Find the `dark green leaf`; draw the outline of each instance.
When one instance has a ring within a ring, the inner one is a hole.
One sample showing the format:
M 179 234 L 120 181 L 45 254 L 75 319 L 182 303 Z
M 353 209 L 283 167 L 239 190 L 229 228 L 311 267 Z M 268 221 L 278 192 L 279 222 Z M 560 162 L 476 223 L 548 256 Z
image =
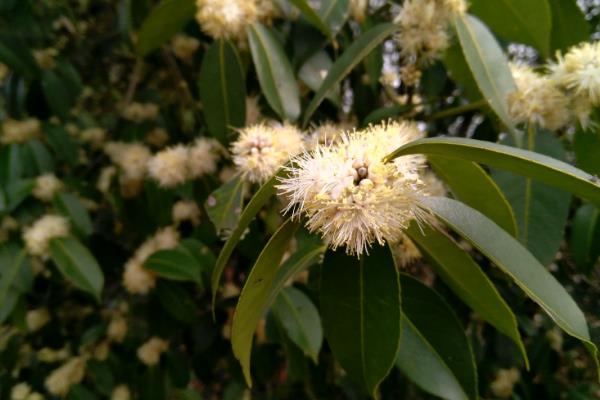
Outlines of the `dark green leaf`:
M 321 19 L 330 28 L 331 36 L 335 36 L 343 26 L 345 22 L 349 12 L 350 0 L 321 0 L 320 3 L 321 6 L 317 12 Z
M 370 254 L 358 258 L 344 254 L 343 250 L 327 252 L 322 266 L 320 294 L 322 323 L 328 343 L 336 359 L 352 379 L 371 395 L 375 396 L 378 386 L 387 375 L 394 364 L 400 343 L 401 325 L 400 286 L 399 275 L 388 247 L 376 246 L 370 250 Z
M 552 17 L 551 44 L 551 49 L 553 53 L 557 50 L 566 51 L 569 47 L 589 39 L 590 35 L 590 27 L 581 10 L 578 6 L 575 0 L 548 0 L 551 7 Z
M 0 304 L 10 303 L 14 306 L 17 302 L 10 302 L 8 297 L 15 296 L 19 291 L 19 281 L 22 269 L 28 267 L 26 255 L 24 250 L 14 244 L 8 244 L 0 247 Z M 12 310 L 4 310 L 3 314 L 8 313 Z
M 288 0 L 299 9 L 307 20 L 314 26 L 322 32 L 325 36 L 330 37 L 332 36 L 328 25 L 325 24 L 317 12 L 310 6 L 306 0 Z
M 35 181 L 31 179 L 19 179 L 13 181 L 6 185 L 5 189 L 6 203 L 6 211 L 11 212 L 15 210 L 30 194 L 35 186 Z
M 53 113 L 61 119 L 66 120 L 70 113 L 71 107 L 73 106 L 74 100 L 68 88 L 62 78 L 54 71 L 44 69 L 46 70 L 42 70 L 41 79 L 41 84 L 46 101 Z
M 69 218 L 72 225 L 78 234 L 85 236 L 90 236 L 93 232 L 93 225 L 91 219 L 87 210 L 76 196 L 70 193 L 60 192 L 55 195 L 54 202 L 55 207 L 60 213 Z
M 6 185 L 12 181 L 21 177 L 23 169 L 20 149 L 18 144 L 12 144 L 0 148 L 0 186 Z
M 197 308 L 194 300 L 188 292 L 177 283 L 159 280 L 157 283 L 156 290 L 157 296 L 163 308 L 178 321 L 188 324 L 193 322 L 197 317 Z
M 240 176 L 236 176 L 213 192 L 209 196 L 205 203 L 205 207 L 208 217 L 214 225 L 220 237 L 226 238 L 230 236 L 231 232 L 235 229 L 239 222 L 243 204 L 244 182 Z
M 50 124 L 46 124 L 43 129 L 50 146 L 52 147 L 57 158 L 66 161 L 69 165 L 73 166 L 77 165 L 79 158 L 79 152 L 78 145 L 70 134 L 62 126 Z
M 200 72 L 199 82 L 200 97 L 202 101 L 205 119 L 210 133 L 222 143 L 226 145 L 232 128 L 239 127 L 245 125 L 246 106 L 245 102 L 246 90 L 243 68 L 237 51 L 233 45 L 227 41 L 219 40 L 214 42 L 205 54 Z
M 162 277 L 174 280 L 201 282 L 201 277 L 202 267 L 190 251 L 185 246 L 178 246 L 177 248 L 169 250 L 161 250 L 154 253 L 145 261 L 144 268 L 152 271 Z
M 578 130 L 575 134 L 573 143 L 573 147 L 576 158 L 576 165 L 583 170 L 597 176 L 600 175 L 600 157 L 597 156 L 600 154 L 600 137 L 597 133 Z
M 0 41 L 0 62 L 4 63 L 13 71 L 30 79 L 36 76 L 39 71 L 37 64 L 28 47 L 21 40 L 13 38 L 2 37 Z
M 29 153 L 37 174 L 42 174 L 46 172 L 50 172 L 54 170 L 54 160 L 44 144 L 42 144 L 38 139 L 32 139 L 25 143 L 23 151 Z
M 600 223 L 599 225 L 600 212 L 597 207 L 591 204 L 583 204 L 576 212 L 574 216 L 571 229 L 570 248 L 573 259 L 579 268 L 588 274 L 600 255 Z

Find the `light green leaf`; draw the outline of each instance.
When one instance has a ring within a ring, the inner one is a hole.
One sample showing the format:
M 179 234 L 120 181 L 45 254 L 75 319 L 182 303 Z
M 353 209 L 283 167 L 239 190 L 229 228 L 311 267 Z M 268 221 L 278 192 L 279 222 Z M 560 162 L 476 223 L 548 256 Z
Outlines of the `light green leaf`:
M 203 107 L 203 111 L 209 132 L 222 143 L 227 145 L 231 129 L 245 125 L 246 107 L 246 91 L 244 73 L 239 56 L 236 49 L 229 41 L 217 40 L 210 47 L 204 56 L 199 79 L 199 92 Z
M 104 281 L 104 277 L 101 269 L 96 260 L 89 250 L 76 239 L 69 237 L 51 239 L 49 247 L 51 252 L 51 257 L 61 273 L 78 288 L 91 294 L 99 301 Z
M 590 39 L 590 27 L 581 10 L 578 6 L 575 0 L 548 0 L 551 7 L 552 19 L 551 42 L 551 51 L 554 52 L 557 50 L 566 51 L 569 47 Z
M 505 196 L 485 170 L 473 162 L 454 159 L 441 156 L 429 156 L 428 161 L 436 173 L 449 187 L 456 198 L 464 203 L 488 216 L 493 221 L 512 235 L 517 237 L 517 228 L 515 216 L 512 209 Z
M 331 68 L 332 62 L 328 54 L 323 50 L 321 50 L 312 55 L 301 67 L 298 73 L 300 79 L 312 90 L 317 91 L 320 87 Z M 334 104 L 339 106 L 340 100 L 339 86 L 335 85 L 326 96 Z
M 330 29 L 331 33 L 330 37 L 334 37 L 341 29 L 345 22 L 349 12 L 350 0 L 321 0 L 320 2 L 321 6 L 317 12 L 321 19 Z
M 396 364 L 410 379 L 427 392 L 448 400 L 478 399 L 477 374 L 473 352 L 464 330 L 454 312 L 439 294 L 410 276 L 402 274 L 401 279 L 402 288 L 403 334 Z
M 300 114 L 300 100 L 299 91 L 293 70 L 281 44 L 270 30 L 258 22 L 247 27 L 247 32 L 252 56 L 260 85 L 269 104 L 282 120 L 296 121 Z
M 159 276 L 172 280 L 201 282 L 201 277 L 202 267 L 194 256 L 183 246 L 178 246 L 177 248 L 168 250 L 161 250 L 154 253 L 145 261 L 144 268 L 154 272 Z
M 144 56 L 164 43 L 183 28 L 187 23 L 193 19 L 196 11 L 196 5 L 194 0 L 164 0 L 154 8 L 143 23 L 138 33 L 137 51 L 139 55 Z
M 55 195 L 54 201 L 54 205 L 61 214 L 69 218 L 72 225 L 78 233 L 84 236 L 90 236 L 93 232 L 93 225 L 91 219 L 87 210 L 76 196 L 70 193 L 60 192 Z
M 403 155 L 414 154 L 436 155 L 462 159 L 485 164 L 492 167 L 508 171 L 537 180 L 551 186 L 559 188 L 596 203 L 600 205 L 600 187 L 596 182 L 595 177 L 568 164 L 547 156 L 513 147 L 477 140 L 461 138 L 438 137 L 422 139 L 408 143 L 388 155 L 385 159 L 390 160 Z
M 475 15 L 488 25 L 493 31 L 505 39 L 515 42 L 530 45 L 539 50 L 544 58 L 549 57 L 550 37 L 552 22 L 551 10 L 547 0 L 520 0 L 516 2 L 512 0 L 469 0 L 469 12 Z
M 303 126 L 307 125 L 312 115 L 319 105 L 332 89 L 340 83 L 352 70 L 357 65 L 377 46 L 397 30 L 397 25 L 390 23 L 384 23 L 374 27 L 358 37 L 334 63 L 319 89 L 305 111 L 303 119 Z
M 306 355 L 311 357 L 314 362 L 318 363 L 318 356 L 321 346 L 323 338 L 323 334 L 319 314 L 316 308 L 309 298 L 301 291 L 292 287 L 287 287 L 282 290 L 277 297 L 271 309 L 275 317 L 283 327 L 289 337 Z
M 584 315 L 577 305 L 565 289 L 528 250 L 517 241 L 482 214 L 455 200 L 444 198 L 429 197 L 422 199 L 423 204 L 431 210 L 436 216 L 468 241 L 502 270 L 509 275 L 520 288 L 534 301 L 568 334 L 582 341 L 591 353 L 597 366 L 598 362 L 597 349 L 590 339 L 588 328 Z
M 332 36 L 331 30 L 327 24 L 325 24 L 317 12 L 310 6 L 306 0 L 288 0 L 299 9 L 307 20 L 314 26 L 322 32 L 325 36 L 330 37 Z
M 380 383 L 388 374 L 394 364 L 400 343 L 401 328 L 400 285 L 399 274 L 388 246 L 374 246 L 368 255 L 363 255 L 360 259 L 345 254 L 343 250 L 335 252 L 330 250 L 326 253 L 322 268 L 320 294 L 322 323 L 328 343 L 336 359 L 346 371 L 349 377 L 367 391 L 370 395 L 375 396 Z
M 494 37 L 484 24 L 476 18 L 467 14 L 466 16 L 455 17 L 454 22 L 455 29 L 465 57 L 480 90 L 491 107 L 506 126 L 512 129 L 512 123 L 508 113 L 507 97 L 510 92 L 516 90 L 515 84 L 504 54 Z
M 483 272 L 477 263 L 449 237 L 428 226 L 419 227 L 412 225 L 406 232 L 417 245 L 434 270 L 459 298 L 489 323 L 505 335 L 513 340 L 523 355 L 526 365 L 528 365 L 528 360 L 524 345 L 519 334 L 516 317 L 487 276 Z
M 459 43 L 454 43 L 448 48 L 444 54 L 443 62 L 451 79 L 464 91 L 464 96 L 473 102 L 478 101 L 483 98 L 483 97 L 470 68 L 466 61 L 464 54 Z
M 262 251 L 254 265 L 244 285 L 233 317 L 231 337 L 232 346 L 234 355 L 240 362 L 247 384 L 251 387 L 252 381 L 250 370 L 250 359 L 253 335 L 260 320 L 267 308 L 272 286 L 280 263 L 288 244 L 293 237 L 299 224 L 289 219 L 276 231 Z
M 205 203 L 205 207 L 208 217 L 215 226 L 217 232 L 220 237 L 229 237 L 232 231 L 238 224 L 242 210 L 244 190 L 244 180 L 238 175 L 226 183 L 210 194 Z

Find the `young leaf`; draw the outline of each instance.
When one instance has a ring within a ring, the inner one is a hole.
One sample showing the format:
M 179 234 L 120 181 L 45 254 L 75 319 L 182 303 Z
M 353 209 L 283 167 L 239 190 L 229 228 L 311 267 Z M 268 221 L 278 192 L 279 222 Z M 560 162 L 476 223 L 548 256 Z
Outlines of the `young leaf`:
M 247 27 L 247 31 L 252 57 L 256 70 L 261 88 L 269 104 L 282 120 L 296 121 L 300 114 L 300 100 L 299 91 L 293 70 L 283 48 L 274 35 L 269 29 L 259 23 Z
M 298 224 L 289 219 L 276 231 L 262 251 L 254 265 L 244 285 L 233 317 L 231 337 L 232 346 L 234 355 L 240 362 L 244 376 L 248 385 L 253 385 L 250 371 L 250 359 L 253 335 L 260 320 L 267 308 L 272 286 L 280 263 L 288 244 L 298 228 Z
M 455 200 L 444 198 L 429 197 L 422 200 L 424 205 L 452 229 L 462 236 L 512 278 L 517 285 L 534 301 L 568 334 L 582 341 L 591 353 L 598 368 L 597 348 L 590 339 L 588 328 L 584 315 L 577 305 L 565 289 L 528 250 L 517 241 L 482 214 Z
M 137 51 L 139 55 L 144 56 L 160 46 L 183 28 L 187 23 L 193 19 L 196 11 L 196 5 L 194 0 L 164 0 L 154 8 L 143 23 L 139 31 L 138 36 Z
M 316 363 L 318 362 L 318 356 L 321 346 L 323 338 L 321 323 L 317 309 L 308 297 L 301 291 L 292 287 L 287 287 L 280 292 L 271 308 L 274 315 L 283 327 L 291 340 L 308 356 Z
M 597 178 L 568 164 L 544 155 L 512 147 L 494 143 L 470 139 L 460 138 L 439 137 L 433 138 L 420 139 L 407 144 L 396 150 L 386 157 L 387 161 L 403 155 L 414 154 L 436 155 L 462 159 L 485 164 L 492 167 L 508 171 L 537 180 L 551 186 L 559 188 L 591 201 L 600 205 L 600 186 L 596 183 Z
M 374 27 L 357 38 L 335 62 L 314 97 L 309 104 L 304 114 L 303 121 L 303 126 L 307 125 L 310 118 L 319 105 L 332 89 L 342 81 L 352 70 L 357 65 L 377 46 L 397 30 L 397 25 L 390 23 L 384 23 Z
M 91 219 L 87 210 L 76 196 L 70 193 L 60 192 L 55 195 L 54 201 L 54 205 L 61 214 L 69 218 L 72 225 L 78 233 L 84 236 L 90 236 L 93 232 L 93 225 Z
M 77 287 L 91 294 L 99 301 L 104 281 L 104 276 L 96 260 L 89 250 L 76 239 L 69 237 L 51 239 L 50 244 L 51 257 L 61 273 Z
M 454 292 L 457 296 L 478 314 L 502 333 L 513 340 L 521 352 L 527 366 L 528 360 L 524 345 L 519 334 L 516 318 L 512 311 L 500 295 L 493 284 L 467 252 L 462 249 L 449 237 L 428 226 L 418 227 L 413 224 L 406 232 L 417 245 L 435 271 L 441 278 Z
M 242 208 L 244 189 L 244 180 L 239 176 L 237 176 L 226 183 L 210 194 L 205 203 L 205 207 L 208 217 L 214 225 L 220 237 L 228 237 L 232 231 L 238 224 Z
M 479 88 L 491 107 L 506 126 L 511 128 L 513 124 L 508 114 L 507 96 L 512 91 L 517 90 L 505 56 L 494 37 L 484 24 L 473 16 L 466 15 L 454 18 L 454 26 L 466 60 L 471 70 Z
M 246 108 L 245 100 L 246 96 L 246 89 L 243 68 L 237 50 L 229 41 L 217 40 L 210 47 L 204 56 L 198 82 L 200 97 L 202 101 L 204 114 L 209 132 L 222 143 L 227 145 L 231 128 L 243 126 L 245 122 Z
M 400 287 L 399 275 L 390 250 L 387 246 L 374 246 L 369 255 L 358 258 L 346 255 L 343 250 L 327 252 L 322 266 L 320 294 L 322 323 L 328 343 L 336 359 L 352 379 L 371 395 L 375 396 L 378 386 L 387 375 L 394 364 L 400 343 L 401 326 Z
M 401 279 L 402 289 L 403 333 L 409 334 L 406 338 L 402 337 L 400 350 L 396 364 L 407 376 L 426 391 L 446 399 L 478 399 L 477 374 L 473 352 L 459 320 L 453 311 L 439 294 L 412 277 L 402 274 Z

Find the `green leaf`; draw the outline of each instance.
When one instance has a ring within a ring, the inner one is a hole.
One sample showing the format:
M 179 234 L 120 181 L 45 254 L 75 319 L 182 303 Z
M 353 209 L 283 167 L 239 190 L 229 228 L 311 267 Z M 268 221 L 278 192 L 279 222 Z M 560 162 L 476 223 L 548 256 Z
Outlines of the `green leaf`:
M 301 291 L 292 287 L 287 287 L 280 292 L 271 308 L 274 315 L 285 330 L 288 336 L 306 355 L 311 357 L 315 364 L 318 362 L 318 356 L 321 346 L 323 338 L 323 334 L 319 314 L 315 306 L 307 296 Z
M 314 26 L 322 32 L 325 36 L 330 37 L 333 35 L 328 25 L 325 24 L 317 12 L 308 4 L 306 0 L 288 0 L 299 9 L 307 20 Z
M 31 157 L 32 163 L 35 167 L 36 174 L 41 174 L 53 171 L 55 167 L 53 158 L 45 146 L 39 140 L 35 139 L 31 139 L 25 143 L 23 151 L 29 153 Z
M 317 92 L 331 68 L 332 62 L 326 51 L 322 50 L 312 55 L 301 67 L 298 73 L 300 79 L 311 89 Z M 336 105 L 339 106 L 340 100 L 339 86 L 337 85 L 325 96 Z
M 552 17 L 551 44 L 552 53 L 558 50 L 565 51 L 571 46 L 575 45 L 581 42 L 589 40 L 590 36 L 590 29 L 589 24 L 586 20 L 581 10 L 578 6 L 575 0 L 548 0 L 551 7 Z
M 321 6 L 317 12 L 320 17 L 330 29 L 331 33 L 331 37 L 334 37 L 342 28 L 345 22 L 349 12 L 350 0 L 321 0 L 320 2 Z
M 489 323 L 505 335 L 513 340 L 523 355 L 526 365 L 528 365 L 528 360 L 524 345 L 519 334 L 516 318 L 512 311 L 500 295 L 495 287 L 476 262 L 448 236 L 428 226 L 417 227 L 413 224 L 406 232 L 417 245 L 434 270 L 459 298 Z
M 156 287 L 156 293 L 161 306 L 172 316 L 177 320 L 186 324 L 192 323 L 197 317 L 197 307 L 193 298 L 188 292 L 177 283 L 159 280 Z
M 460 45 L 459 43 L 454 43 L 448 48 L 444 54 L 443 63 L 447 70 L 448 74 L 457 85 L 463 90 L 465 97 L 474 102 L 484 98 L 476 82 L 472 72 L 466 60 Z
M 597 207 L 591 204 L 583 204 L 576 212 L 573 218 L 571 229 L 570 248 L 573 259 L 579 268 L 585 273 L 589 273 L 600 255 L 600 223 L 599 225 L 600 212 Z
M 28 262 L 25 250 L 14 244 L 8 244 L 0 247 L 0 266 L 2 266 L 0 270 L 0 304 L 9 303 L 9 297 L 19 293 L 19 280 L 22 270 L 28 266 Z M 13 310 L 3 310 L 2 314 L 9 313 Z M 13 308 L 16 302 L 12 302 Z
M 387 120 L 391 118 L 396 117 L 400 115 L 405 112 L 409 111 L 412 107 L 405 105 L 392 105 L 394 106 L 385 107 L 377 109 L 368 114 L 364 119 L 361 126 L 365 127 L 371 124 L 375 124 L 379 122 Z
M 260 210 L 275 193 L 275 184 L 280 173 L 278 173 L 261 186 L 248 203 L 241 215 L 237 224 L 219 253 L 211 278 L 212 301 L 213 311 L 221 276 L 228 260 L 237 244 L 245 231 L 251 222 Z
M 239 56 L 236 49 L 229 41 L 217 40 L 210 47 L 204 56 L 199 79 L 199 92 L 203 107 L 203 111 L 209 132 L 222 143 L 227 145 L 232 128 L 243 126 L 245 122 L 246 108 L 246 91 L 244 73 Z
M 70 193 L 60 192 L 55 195 L 54 201 L 54 205 L 59 212 L 70 219 L 72 225 L 78 234 L 85 236 L 90 236 L 93 232 L 93 225 L 91 219 L 87 210 L 76 196 Z
M 16 209 L 30 194 L 35 186 L 35 181 L 32 179 L 19 179 L 11 182 L 6 186 L 5 190 L 6 202 L 7 200 L 6 208 L 6 212 L 10 213 Z
M 457 201 L 451 199 L 430 197 L 422 199 L 423 204 L 452 229 L 462 236 L 512 278 L 517 285 L 534 301 L 568 334 L 582 341 L 591 353 L 598 368 L 597 347 L 591 342 L 585 316 L 562 285 L 556 280 L 534 256 L 517 241 L 482 214 Z
M 571 199 L 571 195 L 565 192 L 534 181 L 530 178 L 525 178 L 508 172 L 493 170 L 492 176 L 506 195 L 516 215 L 519 228 L 519 233 L 518 237 L 522 244 L 530 250 L 542 264 L 547 265 L 553 261 L 561 245 L 569 211 Z M 529 144 L 530 150 L 553 157 L 558 160 L 565 160 L 565 151 L 562 144 L 552 132 L 538 131 L 533 140 Z
M 202 267 L 190 251 L 185 246 L 178 246 L 177 248 L 169 250 L 161 250 L 154 253 L 145 261 L 144 268 L 152 271 L 158 275 L 169 279 L 181 281 L 188 281 L 201 282 L 201 277 Z
M 99 301 L 104 281 L 104 276 L 96 260 L 89 250 L 76 239 L 69 237 L 52 239 L 50 242 L 51 257 L 61 273 L 78 288 L 91 294 Z
M 276 231 L 262 251 L 254 265 L 245 283 L 238 301 L 232 324 L 231 340 L 234 355 L 240 362 L 247 384 L 251 387 L 252 381 L 250 370 L 250 359 L 253 335 L 260 320 L 267 308 L 272 286 L 280 263 L 288 244 L 294 235 L 298 227 L 297 223 L 289 219 Z
M 377 46 L 397 30 L 397 25 L 390 23 L 384 23 L 374 27 L 358 37 L 347 49 L 333 65 L 319 89 L 309 104 L 304 114 L 303 121 L 303 126 L 307 125 L 312 115 L 316 110 L 319 105 L 332 89 L 340 83 L 352 70 L 357 65 Z
M 21 177 L 23 169 L 21 153 L 19 145 L 14 143 L 0 148 L 0 186 L 6 185 L 12 181 Z
M 73 167 L 79 163 L 79 148 L 77 143 L 69 133 L 62 126 L 51 124 L 45 124 L 43 129 L 47 139 L 57 158 L 63 160 Z
M 600 135 L 592 132 L 586 132 L 579 129 L 575 134 L 573 142 L 573 148 L 576 158 L 576 165 L 583 170 L 595 175 L 600 175 L 600 159 L 597 154 L 600 154 Z
M 45 69 L 41 74 L 41 85 L 46 101 L 53 113 L 61 119 L 66 120 L 69 116 L 72 105 L 73 107 L 74 99 L 62 78 L 54 71 Z
M 454 26 L 466 60 L 471 70 L 479 88 L 486 100 L 501 120 L 508 128 L 512 128 L 512 123 L 508 113 L 507 97 L 510 92 L 516 90 L 515 84 L 504 54 L 494 37 L 484 24 L 476 18 L 468 15 L 454 18 Z
M 205 203 L 205 207 L 208 217 L 215 226 L 217 232 L 220 237 L 229 237 L 234 228 L 238 225 L 243 204 L 244 186 L 244 180 L 238 175 L 226 183 L 210 194 Z
M 19 39 L 11 38 L 3 36 L 0 41 L 0 62 L 4 63 L 13 71 L 30 79 L 34 78 L 38 74 L 39 70 L 37 64 L 28 47 Z
M 180 247 L 191 254 L 197 261 L 201 268 L 203 273 L 206 273 L 209 277 L 214 267 L 216 259 L 211 249 L 198 240 L 192 238 L 188 238 L 181 241 Z
M 537 180 L 551 186 L 559 188 L 591 201 L 600 205 L 600 187 L 596 182 L 596 178 L 566 163 L 544 155 L 525 150 L 499 144 L 464 138 L 437 137 L 416 140 L 405 145 L 396 150 L 386 157 L 387 161 L 403 155 L 416 154 L 436 155 L 462 159 L 485 164 L 492 167 L 508 171 Z
M 473 352 L 463 328 L 453 311 L 439 294 L 410 276 L 402 274 L 401 279 L 402 288 L 403 332 L 400 350 L 396 364 L 406 375 L 425 391 L 446 399 L 478 399 L 477 380 L 477 372 Z
M 252 57 L 262 91 L 270 105 L 282 120 L 296 121 L 300 114 L 300 96 L 294 72 L 281 44 L 270 30 L 258 22 L 247 27 L 247 31 Z
M 464 203 L 488 216 L 493 221 L 512 235 L 517 237 L 517 228 L 515 216 L 512 209 L 505 196 L 485 170 L 473 162 L 454 159 L 441 156 L 429 156 L 428 161 L 436 173 L 449 187 L 456 198 Z
M 183 28 L 187 23 L 193 19 L 196 11 L 196 5 L 194 0 L 163 0 L 161 3 L 154 7 L 150 14 L 144 21 L 139 31 L 138 36 L 137 51 L 139 55 L 144 56 L 160 46 Z
M 336 359 L 346 371 L 349 377 L 357 383 L 371 395 L 375 396 L 380 383 L 387 375 L 394 364 L 400 343 L 401 326 L 400 287 L 399 274 L 388 246 L 374 246 L 368 255 L 358 258 L 344 254 L 343 250 L 335 252 L 330 250 L 326 253 L 322 268 L 320 294 L 322 323 L 328 343 Z
M 469 0 L 469 12 L 475 15 L 484 22 L 496 33 L 507 40 L 532 46 L 539 50 L 544 58 L 549 57 L 550 37 L 552 19 L 550 7 L 547 0 L 521 0 L 517 2 L 510 0 Z

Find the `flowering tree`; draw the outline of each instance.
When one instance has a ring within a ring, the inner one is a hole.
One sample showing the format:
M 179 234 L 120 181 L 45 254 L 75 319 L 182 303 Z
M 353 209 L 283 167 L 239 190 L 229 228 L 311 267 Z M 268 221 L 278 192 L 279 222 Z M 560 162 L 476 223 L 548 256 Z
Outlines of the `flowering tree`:
M 475 399 L 480 398 L 590 398 L 598 389 L 600 368 L 595 338 L 598 329 L 597 262 L 600 255 L 599 178 L 600 43 L 596 41 L 600 10 L 594 1 L 556 0 L 397 0 L 164 0 L 64 1 L 0 0 L 0 385 L 0 398 L 19 400 L 52 398 L 92 399 L 393 398 Z

